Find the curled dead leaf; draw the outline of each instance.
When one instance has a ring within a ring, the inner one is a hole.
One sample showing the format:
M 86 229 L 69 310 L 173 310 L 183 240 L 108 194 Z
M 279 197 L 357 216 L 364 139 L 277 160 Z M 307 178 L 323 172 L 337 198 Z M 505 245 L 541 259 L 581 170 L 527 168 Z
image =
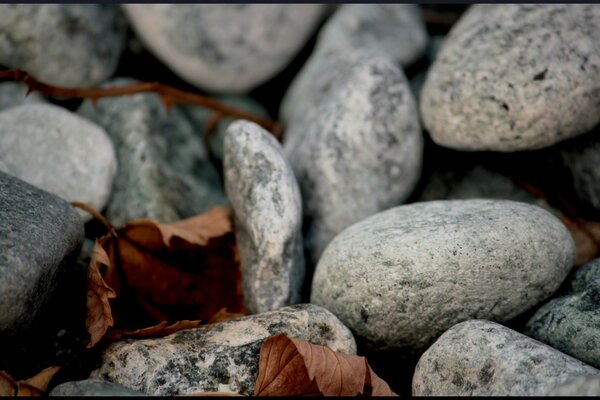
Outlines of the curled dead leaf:
M 17 396 L 21 397 L 44 396 L 47 391 L 49 383 L 54 376 L 62 367 L 54 366 L 45 369 L 31 378 L 24 380 L 15 381 L 10 375 L 3 371 L 0 371 L 0 396 Z
M 373 372 L 366 359 L 362 357 L 337 353 L 325 346 L 316 345 L 296 339 L 292 339 L 282 334 L 269 337 L 260 351 L 259 370 L 255 388 L 255 396 L 395 396 L 387 384 Z

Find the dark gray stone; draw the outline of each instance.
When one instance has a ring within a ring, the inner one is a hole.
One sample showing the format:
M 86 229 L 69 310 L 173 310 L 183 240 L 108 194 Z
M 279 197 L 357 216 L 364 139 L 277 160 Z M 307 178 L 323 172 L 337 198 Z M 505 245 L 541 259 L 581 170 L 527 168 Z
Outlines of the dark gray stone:
M 120 385 L 97 379 L 86 379 L 88 380 L 75 381 L 62 383 L 54 388 L 49 394 L 50 397 L 91 396 L 148 396 L 144 393 L 139 391 L 135 391 Z
M 6 109 L 24 104 L 37 103 L 44 103 L 45 99 L 37 92 L 34 92 L 27 95 L 27 87 L 25 84 L 18 82 L 2 82 L 0 85 L 0 112 Z
M 600 258 L 584 266 L 575 276 L 571 284 L 574 292 L 552 300 L 539 309 L 528 322 L 524 333 L 599 369 L 600 365 Z
M 126 27 L 125 22 L 116 5 L 110 4 L 1 4 L 0 9 L 0 63 L 9 67 L 22 69 L 43 81 L 52 84 L 66 86 L 91 86 L 97 84 L 111 76 L 116 69 L 124 44 Z
M 133 28 L 151 52 L 183 79 L 204 89 L 222 92 L 245 92 L 273 77 L 288 64 L 305 43 L 323 16 L 326 6 L 321 4 L 128 4 L 123 6 Z
M 101 367 L 91 373 L 91 377 L 100 378 L 153 395 L 175 395 L 196 392 L 218 391 L 239 393 L 247 396 L 253 394 L 258 371 L 260 349 L 267 338 L 280 333 L 315 344 L 329 346 L 332 350 L 347 354 L 356 354 L 356 346 L 351 332 L 329 311 L 312 304 L 304 304 L 284 308 L 274 311 L 178 332 L 161 339 L 127 340 L 111 344 L 103 353 Z
M 581 375 L 599 375 L 600 371 L 533 339 L 493 322 L 482 320 L 470 320 L 456 325 L 443 334 L 423 355 L 417 364 L 413 378 L 412 396 L 544 396 L 553 388 Z
M 137 218 L 150 218 L 165 222 L 172 222 L 204 212 L 217 204 L 227 203 L 218 175 L 207 158 L 201 137 L 201 130 L 193 127 L 179 109 L 173 108 L 167 113 L 157 94 L 138 94 L 133 96 L 99 99 L 95 110 L 87 100 L 77 112 L 104 127 L 114 142 L 120 169 L 114 181 L 113 190 L 105 215 L 117 226 Z M 131 79 L 117 79 L 105 86 L 112 86 L 132 83 Z
M 26 330 L 34 324 L 37 318 L 41 316 L 64 276 L 75 262 L 84 238 L 84 230 L 83 223 L 73 208 L 63 200 L 7 174 L 0 172 L 0 299 L 0 332 L 12 335 Z
M 316 268 L 312 284 L 311 302 L 323 306 L 332 312 L 373 350 L 393 349 L 410 354 L 420 354 L 447 329 L 458 322 L 475 318 L 484 318 L 501 322 L 511 319 L 541 302 L 557 290 L 574 264 L 575 248 L 571 234 L 558 219 L 543 209 L 520 202 L 479 199 L 423 202 L 393 208 L 379 213 L 349 227 L 335 238 L 324 252 Z
M 240 255 L 244 302 L 248 310 L 252 313 L 264 312 L 300 302 L 305 270 L 302 234 L 302 207 L 300 191 L 291 167 L 284 158 L 281 147 L 273 136 L 258 125 L 247 121 L 237 121 L 230 126 L 225 140 L 224 171 L 226 190 L 234 211 L 237 243 Z
M 450 32 L 435 62 L 429 71 L 421 95 L 420 109 L 424 125 L 437 144 L 461 150 L 482 150 L 505 151 L 532 150 L 552 145 L 562 140 L 587 132 L 600 122 L 600 29 L 600 6 L 590 4 L 484 4 L 471 6 Z
M 546 396 L 567 396 L 571 397 L 576 396 L 600 396 L 600 377 L 596 376 L 583 376 L 574 379 L 553 389 L 546 394 Z

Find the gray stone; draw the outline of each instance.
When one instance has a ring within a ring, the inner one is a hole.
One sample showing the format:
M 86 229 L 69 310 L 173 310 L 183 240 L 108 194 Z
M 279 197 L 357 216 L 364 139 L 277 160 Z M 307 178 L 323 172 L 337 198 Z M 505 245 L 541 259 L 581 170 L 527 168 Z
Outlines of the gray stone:
M 373 350 L 395 349 L 412 355 L 423 351 L 449 327 L 464 320 L 482 318 L 503 322 L 519 315 L 542 301 L 556 291 L 574 264 L 575 246 L 569 232 L 559 220 L 543 209 L 520 202 L 476 199 L 416 203 L 398 207 L 379 213 L 348 228 L 334 239 L 324 252 L 316 268 L 312 286 L 311 302 L 329 309 Z
M 443 334 L 422 356 L 417 364 L 413 378 L 412 395 L 417 396 L 538 396 L 546 395 L 551 389 L 580 375 L 599 375 L 600 371 L 535 340 L 496 323 L 484 320 L 470 320 L 456 325 Z
M 423 140 L 415 103 L 402 71 L 386 58 L 364 51 L 358 51 L 347 56 L 348 65 L 352 66 L 343 81 L 336 82 L 336 86 L 319 105 L 310 110 L 304 120 L 291 123 L 287 128 L 284 149 L 302 190 L 304 213 L 309 219 L 305 240 L 312 262 L 316 263 L 323 250 L 333 237 L 352 224 L 384 209 L 400 204 L 410 195 L 418 180 L 421 171 Z
M 600 396 L 600 377 L 596 376 L 582 376 L 572 380 L 553 389 L 546 394 L 546 396 Z
M 566 4 L 536 5 L 527 4 L 486 4 L 471 6 L 450 32 L 435 62 L 429 71 L 421 96 L 421 113 L 423 122 L 436 144 L 461 150 L 479 150 L 510 151 L 538 149 L 586 132 L 600 122 L 600 35 L 600 6 L 589 4 L 582 5 Z
M 20 68 L 46 83 L 65 86 L 91 86 L 97 84 L 111 76 L 116 69 L 121 52 L 124 46 L 126 28 L 124 19 L 115 5 L 109 4 L 1 4 L 0 9 L 0 63 L 11 68 Z
M 347 354 L 355 354 L 356 346 L 351 333 L 333 314 L 322 308 L 308 303 L 284 308 L 274 311 L 178 332 L 162 339 L 128 340 L 111 344 L 103 353 L 101 367 L 91 373 L 91 377 L 99 377 L 153 395 L 174 395 L 195 392 L 217 391 L 238 393 L 252 396 L 258 371 L 260 349 L 267 338 L 280 333 L 315 344 L 329 346 L 332 350 Z
M 217 204 L 226 204 L 226 199 L 219 178 L 211 163 L 207 160 L 199 129 L 193 127 L 179 109 L 174 107 L 167 113 L 157 94 L 138 94 L 131 96 L 99 99 L 95 109 L 87 100 L 77 112 L 104 127 L 114 142 L 119 163 L 119 171 L 114 182 L 113 192 L 108 205 L 106 215 L 113 224 L 121 225 L 133 219 L 148 218 L 166 222 L 171 222 L 204 212 Z M 131 83 L 131 79 L 117 79 L 104 86 L 121 85 Z
M 316 106 L 332 88 L 336 88 L 338 80 L 343 80 L 353 67 L 344 56 L 358 49 L 363 49 L 375 52 L 398 65 L 407 66 L 417 60 L 424 52 L 427 42 L 427 34 L 420 13 L 419 5 L 411 4 L 346 4 L 341 6 L 327 22 L 319 34 L 315 50 L 305 65 L 295 78 L 282 101 L 281 110 L 281 119 L 288 124 L 297 117 L 305 115 L 306 110 Z
M 42 316 L 49 301 L 53 296 L 62 279 L 68 274 L 75 262 L 84 238 L 84 230 L 83 223 L 73 208 L 61 199 L 0 171 L 0 299 L 0 332 L 17 335 L 33 326 L 37 318 Z
M 296 179 L 288 162 L 284 159 L 281 147 L 273 136 L 258 125 L 247 121 L 239 121 L 231 124 L 225 138 L 224 171 L 226 191 L 234 211 L 236 231 L 236 241 L 240 255 L 244 300 L 244 304 L 251 313 L 260 313 L 300 302 L 305 270 L 302 234 L 302 207 L 300 191 Z
M 61 384 L 55 387 L 49 394 L 50 397 L 83 396 L 148 396 L 144 393 L 139 391 L 135 391 L 120 385 L 97 379 L 86 379 L 86 380 L 67 382 Z
M 326 6 L 321 4 L 128 4 L 123 6 L 134 29 L 150 51 L 183 79 L 203 89 L 222 92 L 245 92 L 273 77 L 287 65 L 306 42 L 323 16 Z
M 598 368 L 600 367 L 600 279 L 600 259 L 587 265 L 582 274 L 575 275 L 574 281 L 571 285 L 574 291 L 564 296 L 551 300 L 539 309 L 528 322 L 524 333 L 578 359 Z
M 589 286 L 596 287 L 600 287 L 600 258 L 597 258 L 576 269 L 570 278 L 569 282 L 572 292 L 582 292 L 586 290 Z
M 0 111 L 23 104 L 36 103 L 44 103 L 45 99 L 37 92 L 34 92 L 27 95 L 27 86 L 19 82 L 2 82 L 0 85 Z
M 105 206 L 109 198 L 114 178 L 117 171 L 117 161 L 113 144 L 104 130 L 95 124 L 63 108 L 48 104 L 26 104 L 0 112 L 0 158 L 7 169 L 4 171 L 29 183 L 56 195 L 67 201 L 80 201 L 100 210 Z M 91 219 L 87 213 L 80 213 L 84 219 Z

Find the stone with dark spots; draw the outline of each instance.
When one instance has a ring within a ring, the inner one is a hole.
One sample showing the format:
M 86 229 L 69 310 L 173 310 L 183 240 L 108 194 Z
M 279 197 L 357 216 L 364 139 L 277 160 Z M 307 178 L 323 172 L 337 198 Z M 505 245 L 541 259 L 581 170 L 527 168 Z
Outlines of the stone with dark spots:
M 533 339 L 494 322 L 483 320 L 469 320 L 456 325 L 444 333 L 422 356 L 417 364 L 413 378 L 412 389 L 412 396 L 544 396 L 552 389 L 582 375 L 592 375 L 600 379 L 600 371 L 578 360 Z
M 258 125 L 247 121 L 237 121 L 229 126 L 224 145 L 224 174 L 226 191 L 234 211 L 237 243 L 240 254 L 244 304 L 251 313 L 260 313 L 300 302 L 305 270 L 302 234 L 302 205 L 300 191 L 293 172 L 290 166 L 283 156 L 281 147 L 274 137 Z
M 135 391 L 120 385 L 97 379 L 86 379 L 86 380 L 67 382 L 61 384 L 55 387 L 49 394 L 50 397 L 91 396 L 148 396 L 144 393 L 139 391 Z
M 358 221 L 387 208 L 400 204 L 409 196 L 417 182 L 421 171 L 423 140 L 415 103 L 403 73 L 390 60 L 370 52 L 358 51 L 345 56 L 349 68 L 343 80 L 338 81 L 320 104 L 309 111 L 302 121 L 292 121 L 287 129 L 284 149 L 300 185 L 303 198 L 303 208 L 307 221 L 305 241 L 312 263 L 316 263 L 326 245 L 345 228 Z
M 161 396 L 213 391 L 239 393 L 247 396 L 253 394 L 258 371 L 260 349 L 267 338 L 280 333 L 315 344 L 329 346 L 332 350 L 347 354 L 356 354 L 356 345 L 351 332 L 329 311 L 312 304 L 304 304 L 282 308 L 278 310 L 178 332 L 161 339 L 129 340 L 113 343 L 104 351 L 100 368 L 92 372 L 91 377 L 104 379 L 148 394 Z
M 336 237 L 325 250 L 316 268 L 312 284 L 311 302 L 322 306 L 331 311 L 374 351 L 396 350 L 409 355 L 419 355 L 449 327 L 464 320 L 482 318 L 503 322 L 513 318 L 544 300 L 556 291 L 573 266 L 575 249 L 572 237 L 560 220 L 541 208 L 515 201 L 474 199 L 415 203 L 390 209 L 352 225 Z
M 13 68 L 20 68 L 46 83 L 63 86 L 93 86 L 110 77 L 116 69 L 125 42 L 126 22 L 115 4 L 1 4 L 0 9 L 0 64 Z
M 600 7 L 592 4 L 484 4 L 471 6 L 450 32 L 436 60 L 429 71 L 421 95 L 420 108 L 424 125 L 436 144 L 460 150 L 474 150 L 511 151 L 539 149 L 587 132 L 600 122 L 600 30 L 596 28 L 600 23 Z
M 119 171 L 115 178 L 112 194 L 105 214 L 116 227 L 133 219 L 150 218 L 165 222 L 171 222 L 205 212 L 216 204 L 226 204 L 226 198 L 217 173 L 207 158 L 198 127 L 193 127 L 179 109 L 174 107 L 168 113 L 156 94 L 137 94 L 133 96 L 99 99 L 95 109 L 88 100 L 79 108 L 78 113 L 104 127 L 113 141 L 117 152 Z M 130 79 L 115 79 L 104 87 L 118 86 L 135 82 Z
M 567 396 L 571 397 L 580 396 L 600 396 L 600 376 L 581 376 L 556 387 L 544 395 L 549 396 Z
M 53 297 L 62 280 L 73 269 L 84 238 L 84 230 L 83 223 L 74 209 L 63 200 L 10 175 L 0 172 L 0 299 L 0 332 L 4 335 L 16 335 L 29 329 L 43 314 L 48 303 Z
M 578 270 L 569 284 L 573 288 L 572 292 L 566 295 L 552 300 L 539 309 L 528 322 L 524 333 L 595 367 L 600 369 L 600 259 L 596 259 Z
M 221 92 L 245 92 L 272 78 L 288 64 L 305 43 L 316 28 L 326 9 L 324 4 L 129 4 L 123 6 L 133 28 L 151 52 L 183 79 L 203 89 Z

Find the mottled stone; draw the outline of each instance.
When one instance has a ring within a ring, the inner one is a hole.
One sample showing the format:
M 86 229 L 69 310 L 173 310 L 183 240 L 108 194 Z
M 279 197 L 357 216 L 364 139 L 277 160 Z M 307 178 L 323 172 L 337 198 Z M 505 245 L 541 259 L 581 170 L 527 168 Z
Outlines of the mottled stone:
M 583 274 L 576 274 L 571 285 L 574 291 L 564 296 L 551 300 L 538 310 L 528 322 L 524 333 L 595 367 L 600 369 L 600 279 L 600 258 L 584 266 Z
M 600 23 L 600 7 L 590 4 L 581 5 L 567 4 L 536 5 L 526 4 L 486 4 L 471 6 L 450 32 L 435 62 L 429 71 L 421 96 L 421 112 L 424 124 L 434 141 L 440 145 L 461 150 L 478 150 L 511 151 L 538 149 L 586 132 L 600 122 L 600 30 L 596 28 Z
M 34 325 L 36 319 L 43 314 L 48 303 L 61 281 L 75 263 L 84 237 L 83 223 L 73 208 L 63 200 L 10 175 L 0 172 L 0 299 L 0 332 L 16 335 Z
M 100 211 L 109 199 L 114 178 L 117 171 L 117 161 L 113 144 L 104 130 L 95 124 L 63 108 L 48 104 L 26 104 L 0 112 L 0 158 L 7 169 L 4 171 L 29 183 L 56 195 L 68 201 L 79 201 L 90 205 Z M 86 219 L 90 218 L 89 214 L 80 213 Z
M 319 106 L 312 108 L 304 119 L 304 123 L 294 122 L 287 127 L 284 149 L 300 185 L 303 198 L 304 215 L 308 216 L 305 240 L 312 262 L 316 263 L 325 246 L 341 231 L 352 224 L 384 209 L 400 204 L 409 196 L 417 182 L 421 171 L 423 140 L 415 103 L 402 71 L 386 58 L 378 56 L 370 52 L 358 51 L 347 56 L 348 65 L 352 65 L 343 81 L 339 81 Z
M 557 387 L 556 387 L 544 395 L 548 396 L 600 396 L 600 377 L 596 376 L 581 376 Z
M 139 391 L 135 391 L 120 385 L 97 379 L 86 379 L 86 380 L 67 382 L 61 384 L 55 387 L 49 394 L 50 397 L 91 396 L 148 396 L 144 393 Z
M 91 86 L 97 84 L 111 76 L 116 69 L 124 44 L 126 27 L 125 22 L 116 5 L 110 4 L 1 4 L 0 9 L 0 63 L 9 67 L 23 69 L 42 81 L 52 84 L 66 86 Z
M 24 104 L 35 103 L 42 103 L 46 100 L 37 92 L 27 94 L 27 87 L 25 84 L 18 82 L 2 82 L 0 85 L 0 112 L 6 109 Z
M 267 338 L 280 333 L 316 344 L 329 346 L 332 350 L 347 354 L 356 354 L 356 347 L 352 333 L 332 314 L 323 308 L 309 304 L 285 307 L 278 310 L 193 329 L 181 331 L 161 339 L 127 340 L 111 344 L 103 353 L 101 367 L 91 373 L 91 377 L 98 377 L 153 395 L 174 395 L 195 392 L 217 391 L 238 393 L 252 396 L 258 371 L 260 349 Z
M 312 286 L 311 302 L 329 309 L 373 350 L 395 349 L 410 354 L 419 354 L 453 324 L 469 319 L 482 318 L 503 322 L 521 314 L 551 295 L 566 277 L 574 262 L 575 248 L 570 233 L 558 219 L 539 207 L 513 201 L 475 199 L 471 200 L 438 201 L 418 203 L 397 207 L 377 214 L 349 227 L 334 239 L 324 252 L 316 268 Z
M 319 4 L 128 4 L 123 6 L 134 29 L 150 51 L 183 79 L 203 89 L 222 92 L 245 92 L 273 77 L 287 65 L 306 42 L 323 16 L 325 5 Z
M 456 325 L 443 334 L 422 356 L 417 364 L 413 378 L 412 396 L 543 396 L 551 389 L 580 375 L 599 375 L 600 371 L 552 348 L 517 332 L 496 323 L 484 320 L 470 320 Z
M 234 211 L 236 231 L 236 241 L 240 254 L 244 301 L 246 307 L 252 313 L 260 313 L 300 302 L 305 270 L 302 235 L 302 207 L 300 191 L 294 175 L 290 166 L 283 156 L 281 147 L 274 137 L 258 125 L 247 121 L 239 121 L 231 124 L 225 138 L 224 171 L 226 191 Z
M 167 113 L 158 96 L 154 94 L 137 94 L 133 96 L 99 99 L 95 109 L 87 100 L 77 112 L 104 127 L 115 144 L 120 169 L 114 181 L 113 192 L 107 208 L 106 215 L 114 225 L 121 225 L 133 219 L 148 218 L 171 222 L 205 212 L 216 204 L 225 204 L 226 200 L 218 175 L 207 158 L 198 127 L 193 127 L 179 109 L 173 108 Z M 131 83 L 131 79 L 115 79 L 106 87 Z

